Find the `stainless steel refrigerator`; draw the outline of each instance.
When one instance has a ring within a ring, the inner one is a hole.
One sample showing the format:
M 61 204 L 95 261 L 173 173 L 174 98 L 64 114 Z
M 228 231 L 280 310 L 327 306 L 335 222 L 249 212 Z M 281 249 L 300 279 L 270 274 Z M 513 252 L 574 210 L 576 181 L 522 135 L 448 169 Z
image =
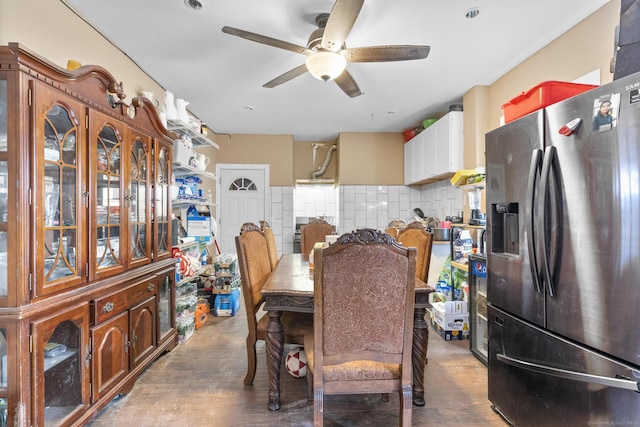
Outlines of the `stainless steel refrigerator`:
M 510 423 L 520 426 L 640 425 L 640 74 L 634 74 L 527 115 L 486 134 L 487 207 L 488 327 L 489 331 L 488 396 L 494 408 Z M 601 108 L 610 110 L 610 116 L 597 117 Z

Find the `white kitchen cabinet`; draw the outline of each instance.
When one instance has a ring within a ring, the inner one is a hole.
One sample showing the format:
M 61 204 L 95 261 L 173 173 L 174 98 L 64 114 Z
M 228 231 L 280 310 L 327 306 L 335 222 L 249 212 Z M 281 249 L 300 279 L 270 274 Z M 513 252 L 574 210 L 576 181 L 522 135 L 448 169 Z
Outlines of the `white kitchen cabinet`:
M 415 181 L 415 170 L 413 161 L 414 155 L 414 150 L 417 141 L 417 137 L 415 137 L 405 143 L 404 148 L 404 177 L 405 185 L 409 185 Z
M 449 178 L 459 169 L 463 167 L 463 112 L 453 110 L 405 144 L 405 185 L 429 183 Z
M 439 177 L 448 178 L 458 170 L 463 168 L 463 113 L 459 111 L 454 111 L 449 113 L 434 124 L 436 132 L 436 140 L 435 169 L 433 177 Z

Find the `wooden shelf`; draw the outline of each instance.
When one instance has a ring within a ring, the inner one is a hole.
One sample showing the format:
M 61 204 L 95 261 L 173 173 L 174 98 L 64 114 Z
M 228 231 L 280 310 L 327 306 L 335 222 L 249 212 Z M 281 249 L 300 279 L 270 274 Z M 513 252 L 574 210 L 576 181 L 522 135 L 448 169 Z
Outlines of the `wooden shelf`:
M 168 120 L 167 128 L 171 131 L 179 135 L 182 135 L 190 137 L 194 146 L 194 147 L 203 146 L 211 146 L 219 149 L 218 144 L 211 140 L 207 137 L 199 132 L 195 131 L 182 121 L 178 120 Z
M 464 189 L 462 190 L 469 189 L 481 189 L 485 188 L 485 184 L 486 182 L 484 179 L 483 181 L 467 184 L 457 186 L 458 189 Z
M 212 173 L 208 172 L 202 170 L 181 162 L 172 162 L 172 171 L 175 176 L 195 175 L 210 179 L 216 179 L 216 175 Z
M 213 268 L 213 264 L 206 264 L 208 265 L 202 267 L 200 270 L 196 271 L 193 275 L 186 277 L 182 279 L 176 284 L 176 288 L 178 288 L 182 285 L 190 282 L 194 280 L 195 278 L 200 276 L 204 274 L 204 273 L 211 272 Z M 207 273 L 210 274 L 212 273 Z
M 451 266 L 462 271 L 468 272 L 468 265 L 452 261 L 451 262 Z
M 215 206 L 215 204 L 213 203 L 209 203 L 208 201 L 195 199 L 175 199 L 177 200 L 172 200 L 172 207 L 191 206 L 191 205 L 198 206 Z
M 450 225 L 453 227 L 458 227 L 470 229 L 483 229 L 487 227 L 484 225 L 474 225 L 458 223 L 457 223 Z
M 49 369 L 53 367 L 67 359 L 72 356 L 78 352 L 76 350 L 70 349 L 59 355 L 52 357 L 44 357 L 44 370 L 45 372 Z

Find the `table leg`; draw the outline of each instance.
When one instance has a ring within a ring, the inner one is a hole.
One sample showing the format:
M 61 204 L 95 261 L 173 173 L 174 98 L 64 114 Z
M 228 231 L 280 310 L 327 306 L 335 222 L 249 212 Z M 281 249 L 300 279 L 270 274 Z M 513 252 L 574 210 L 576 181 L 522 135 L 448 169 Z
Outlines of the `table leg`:
M 266 339 L 265 346 L 267 361 L 267 365 L 269 380 L 269 397 L 268 410 L 273 411 L 280 410 L 280 372 L 284 343 L 284 329 L 281 320 L 282 311 L 269 311 L 268 313 L 270 320 L 266 332 Z
M 417 406 L 425 406 L 424 393 L 424 375 L 427 362 L 428 336 L 428 325 L 425 319 L 426 309 L 416 307 L 414 310 L 414 323 L 412 353 L 413 381 L 413 404 Z

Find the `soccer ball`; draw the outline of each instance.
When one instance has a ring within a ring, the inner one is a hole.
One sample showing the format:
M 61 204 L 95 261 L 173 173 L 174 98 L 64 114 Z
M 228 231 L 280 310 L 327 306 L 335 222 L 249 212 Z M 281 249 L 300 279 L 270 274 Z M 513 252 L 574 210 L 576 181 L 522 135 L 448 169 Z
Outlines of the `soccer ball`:
M 307 369 L 307 362 L 306 355 L 303 348 L 299 347 L 291 350 L 287 353 L 286 360 L 286 369 L 293 377 L 298 378 L 305 377 Z

